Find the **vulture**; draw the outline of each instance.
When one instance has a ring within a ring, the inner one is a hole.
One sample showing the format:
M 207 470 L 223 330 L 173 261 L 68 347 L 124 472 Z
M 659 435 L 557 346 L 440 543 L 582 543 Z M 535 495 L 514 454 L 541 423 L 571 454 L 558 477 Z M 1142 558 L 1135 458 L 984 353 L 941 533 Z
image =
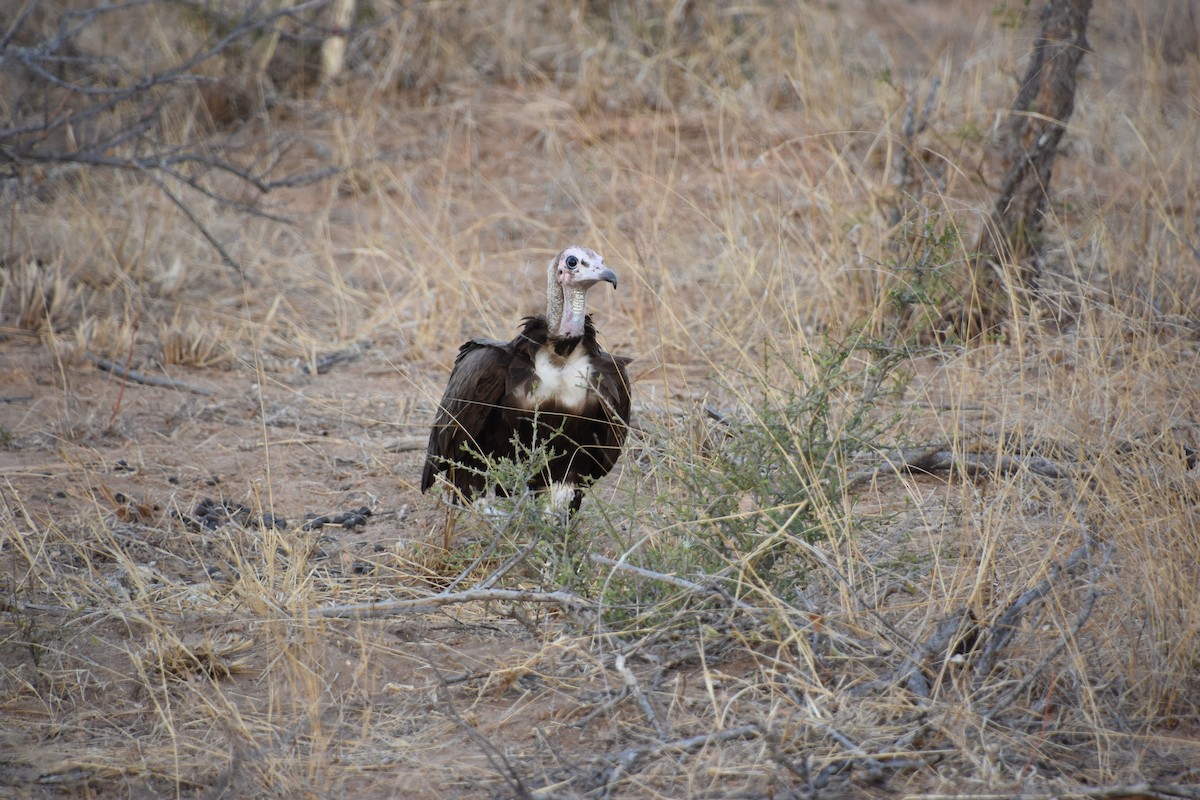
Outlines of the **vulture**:
M 569 502 L 569 515 L 579 510 L 585 488 L 614 468 L 627 434 L 631 407 L 630 382 L 625 368 L 631 359 L 611 354 L 600 348 L 591 316 L 586 313 L 586 294 L 596 283 L 606 282 L 617 288 L 617 278 L 596 251 L 573 245 L 561 251 L 548 265 L 546 314 L 525 318 L 517 336 L 509 342 L 474 338 L 460 347 L 431 431 L 421 482 L 422 493 L 442 479 L 467 500 L 477 497 L 486 489 L 485 459 L 516 458 L 519 447 L 548 449 L 550 456 L 545 470 L 529 479 L 530 490 L 550 493 L 550 509 L 561 512 Z

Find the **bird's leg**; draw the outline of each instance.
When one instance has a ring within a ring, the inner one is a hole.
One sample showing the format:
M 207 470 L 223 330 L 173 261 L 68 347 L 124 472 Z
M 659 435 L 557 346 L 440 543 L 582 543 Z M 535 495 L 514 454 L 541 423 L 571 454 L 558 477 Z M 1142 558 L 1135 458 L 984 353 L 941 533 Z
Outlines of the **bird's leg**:
M 446 517 L 444 525 L 444 539 L 443 544 L 445 552 L 449 553 L 455 522 L 457 518 L 457 510 L 453 505 L 447 504 L 446 509 Z

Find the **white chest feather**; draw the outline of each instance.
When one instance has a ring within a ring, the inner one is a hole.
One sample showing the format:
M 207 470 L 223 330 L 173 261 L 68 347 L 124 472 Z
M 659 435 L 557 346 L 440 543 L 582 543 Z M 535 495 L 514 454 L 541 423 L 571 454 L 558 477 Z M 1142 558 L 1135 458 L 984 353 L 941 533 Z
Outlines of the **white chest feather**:
M 581 348 L 577 348 L 564 359 L 555 358 L 550 351 L 543 349 L 537 353 L 534 364 L 536 377 L 527 398 L 531 407 L 537 407 L 553 399 L 563 410 L 580 412 L 587 401 L 591 380 L 591 365 L 587 353 Z

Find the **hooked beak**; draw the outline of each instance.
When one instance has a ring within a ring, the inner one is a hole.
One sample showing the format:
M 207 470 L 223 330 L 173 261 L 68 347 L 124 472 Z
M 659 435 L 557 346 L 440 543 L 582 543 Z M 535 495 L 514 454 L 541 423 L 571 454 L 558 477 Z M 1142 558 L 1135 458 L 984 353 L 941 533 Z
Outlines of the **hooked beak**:
M 599 282 L 609 282 L 615 289 L 617 285 L 617 275 L 601 263 L 600 265 L 592 265 L 582 266 L 576 271 L 570 274 L 570 284 L 582 288 L 589 288 Z

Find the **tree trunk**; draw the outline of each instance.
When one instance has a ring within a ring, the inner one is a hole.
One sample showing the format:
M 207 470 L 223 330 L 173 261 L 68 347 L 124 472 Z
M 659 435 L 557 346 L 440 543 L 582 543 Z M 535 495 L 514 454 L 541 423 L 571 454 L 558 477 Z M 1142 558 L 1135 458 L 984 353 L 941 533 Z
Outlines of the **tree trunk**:
M 1035 257 L 1047 207 L 1055 156 L 1073 110 L 1077 69 L 1088 47 L 1085 34 L 1092 0 L 1049 0 L 1042 14 L 1040 33 L 1035 41 L 1028 68 L 1015 101 L 1001 148 L 1007 170 L 996 202 L 976 248 L 975 273 L 975 324 L 987 329 L 997 316 L 1003 316 L 1009 305 L 1009 290 L 1035 291 L 1040 273 Z M 1015 285 L 1004 286 L 995 268 L 997 263 L 1015 265 Z

